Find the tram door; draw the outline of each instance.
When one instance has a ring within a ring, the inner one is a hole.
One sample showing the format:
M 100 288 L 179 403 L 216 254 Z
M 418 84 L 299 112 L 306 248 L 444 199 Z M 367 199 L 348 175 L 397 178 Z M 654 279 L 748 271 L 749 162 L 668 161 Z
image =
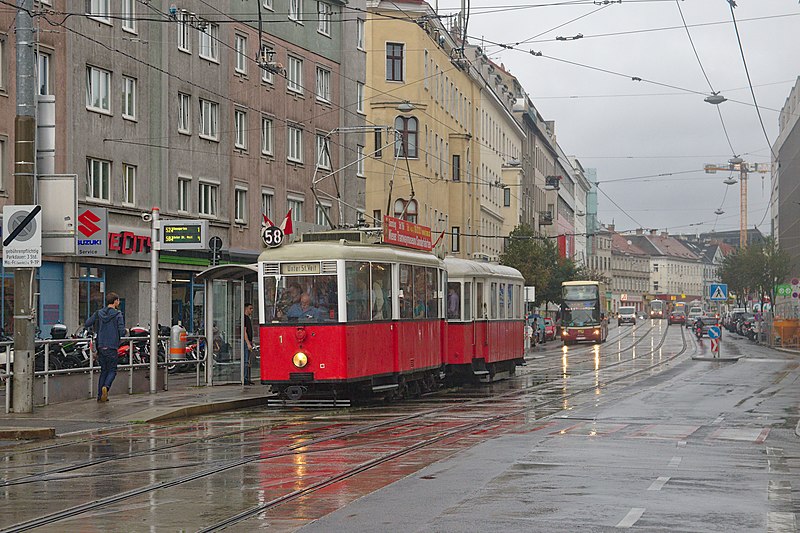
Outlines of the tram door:
M 244 280 L 213 280 L 212 284 L 213 298 L 213 340 L 214 344 L 213 383 L 218 384 L 242 382 L 242 370 L 243 346 L 241 334 L 243 319 Z

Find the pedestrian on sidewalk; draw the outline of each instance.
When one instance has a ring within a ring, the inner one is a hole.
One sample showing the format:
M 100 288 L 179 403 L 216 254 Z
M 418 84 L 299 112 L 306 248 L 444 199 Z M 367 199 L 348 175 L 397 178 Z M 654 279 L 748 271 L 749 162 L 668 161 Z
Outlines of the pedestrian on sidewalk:
M 84 324 L 87 329 L 92 328 L 96 334 L 96 344 L 101 371 L 98 382 L 98 391 L 97 402 L 108 402 L 108 394 L 117 372 L 118 356 L 118 350 L 120 343 L 120 339 L 125 333 L 124 316 L 119 310 L 120 300 L 118 294 L 111 292 L 106 295 L 106 306 L 94 313 Z
M 247 302 L 244 307 L 244 351 L 244 383 L 247 385 L 252 385 L 250 367 L 250 356 L 253 349 L 253 330 L 251 317 L 253 312 L 253 306 L 251 303 Z

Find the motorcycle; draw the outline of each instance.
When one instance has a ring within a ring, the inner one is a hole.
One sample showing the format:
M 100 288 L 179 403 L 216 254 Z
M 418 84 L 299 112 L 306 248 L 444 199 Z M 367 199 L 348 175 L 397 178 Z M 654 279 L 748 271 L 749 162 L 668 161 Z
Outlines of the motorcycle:
M 698 323 L 695 327 L 695 334 L 698 340 L 701 340 L 703 337 L 703 325 Z

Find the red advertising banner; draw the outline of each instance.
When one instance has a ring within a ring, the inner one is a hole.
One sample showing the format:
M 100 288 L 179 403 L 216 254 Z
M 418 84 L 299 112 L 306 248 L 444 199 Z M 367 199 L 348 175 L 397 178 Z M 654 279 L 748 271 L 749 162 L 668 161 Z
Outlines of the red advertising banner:
M 384 215 L 383 220 L 383 243 L 389 244 L 426 251 L 432 251 L 432 245 L 431 228 L 416 224 L 400 219 Z

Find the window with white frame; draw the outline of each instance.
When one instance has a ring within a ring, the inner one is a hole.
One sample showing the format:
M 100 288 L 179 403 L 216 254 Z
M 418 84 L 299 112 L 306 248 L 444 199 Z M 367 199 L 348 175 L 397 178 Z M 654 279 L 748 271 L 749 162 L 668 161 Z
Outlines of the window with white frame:
M 263 7 L 269 9 L 269 10 L 273 10 L 273 0 L 263 0 Z
M 357 81 L 357 109 L 356 109 L 358 113 L 365 113 L 364 101 L 365 97 L 365 84 Z
M 192 28 L 190 22 L 190 13 L 186 11 L 180 11 L 178 15 L 177 36 L 177 44 L 180 51 L 191 53 L 191 32 Z
M 328 70 L 317 66 L 316 71 L 316 96 L 318 100 L 329 102 L 331 101 L 331 72 Z
M 262 116 L 261 123 L 261 152 L 265 155 L 273 155 L 273 123 L 272 119 Z
M 236 73 L 245 74 L 247 71 L 247 37 L 237 34 L 235 36 L 235 52 L 236 56 L 235 69 Z
M 134 120 L 136 119 L 136 79 L 131 77 L 123 76 L 123 107 L 122 114 L 123 118 Z
M 212 140 L 218 140 L 218 120 L 219 106 L 217 103 L 201 99 L 200 102 L 200 137 Z
M 302 73 L 303 61 L 300 59 L 292 56 L 288 56 L 287 81 L 287 89 L 294 92 L 302 93 L 303 89 Z
M 217 216 L 218 210 L 218 193 L 219 185 L 211 182 L 201 181 L 199 184 L 199 198 L 198 213 L 202 215 L 214 217 Z
M 90 17 L 105 23 L 111 25 L 111 21 L 109 17 L 110 11 L 110 0 L 87 0 L 86 4 L 87 8 L 87 13 Z
M 5 56 L 6 41 L 0 37 L 0 91 L 5 91 L 6 83 L 6 78 L 7 76 L 5 72 L 6 65 Z
M 243 150 L 247 148 L 246 136 L 247 128 L 247 121 L 246 112 L 242 110 L 236 109 L 234 112 L 235 137 L 234 144 L 235 148 L 241 149 Z
M 302 144 L 303 136 L 302 137 L 303 131 L 295 126 L 288 126 L 287 129 L 288 134 L 287 147 L 287 160 L 302 164 L 303 142 Z
M 322 1 L 317 1 L 318 23 L 318 32 L 326 36 L 330 36 L 332 13 L 332 8 L 330 4 Z
M 330 151 L 329 140 L 327 136 L 318 134 L 316 136 L 316 159 L 318 168 L 327 169 L 331 169 Z
M 109 161 L 91 158 L 87 158 L 87 188 L 86 195 L 88 199 L 110 201 L 109 187 L 111 170 L 111 162 Z
M 357 49 L 363 51 L 365 50 L 365 23 L 364 19 L 357 19 Z
M 136 175 L 137 167 L 129 164 L 123 164 L 122 186 L 123 192 L 123 196 L 122 203 L 128 205 L 135 205 Z
M 261 195 L 261 213 L 271 220 L 273 219 L 274 211 L 274 191 L 265 189 L 263 189 Z
M 191 134 L 191 95 L 178 92 L 178 133 Z
M 236 223 L 242 224 L 246 224 L 248 219 L 247 216 L 247 188 L 243 186 L 236 186 L 234 193 L 234 218 Z
M 178 177 L 178 211 L 188 213 L 190 210 L 190 200 L 191 178 L 187 177 Z
M 5 190 L 7 181 L 6 162 L 7 161 L 6 154 L 7 142 L 7 138 L 0 138 L 0 190 Z
M 400 43 L 386 43 L 386 80 L 391 81 L 404 81 L 404 44 Z
M 288 15 L 289 19 L 293 20 L 299 23 L 302 15 L 302 0 L 289 0 L 289 8 Z
M 319 205 L 321 204 L 316 204 L 315 217 L 315 224 L 323 226 L 329 226 L 329 222 L 331 214 L 331 205 L 327 204 Z
M 110 113 L 110 94 L 111 72 L 91 66 L 87 66 L 87 82 L 86 105 L 89 110 Z
M 199 54 L 201 58 L 215 62 L 219 62 L 219 25 L 203 21 L 200 27 L 202 28 L 199 32 Z
M 136 0 L 122 0 L 122 29 L 132 33 L 136 33 L 136 29 L 135 8 Z
M 364 176 L 364 146 L 360 145 L 357 145 L 356 156 L 357 156 L 356 171 L 357 176 L 362 177 Z
M 35 54 L 37 85 L 37 94 L 42 95 L 47 95 L 51 94 L 50 82 L 50 54 L 40 52 L 35 52 Z M 0 54 L 2 54 L 2 46 L 0 46 Z M 2 63 L 2 58 L 0 58 L 0 66 Z M 0 80 L 0 86 L 2 86 L 2 80 Z
M 262 42 L 261 49 L 261 60 L 272 61 L 274 57 L 274 52 L 272 47 Z M 273 82 L 273 72 L 266 67 L 267 66 L 261 65 L 261 81 L 272 84 Z
M 287 207 L 291 212 L 291 220 L 294 222 L 301 222 L 303 219 L 303 213 L 304 201 L 301 197 L 289 196 L 287 198 Z

